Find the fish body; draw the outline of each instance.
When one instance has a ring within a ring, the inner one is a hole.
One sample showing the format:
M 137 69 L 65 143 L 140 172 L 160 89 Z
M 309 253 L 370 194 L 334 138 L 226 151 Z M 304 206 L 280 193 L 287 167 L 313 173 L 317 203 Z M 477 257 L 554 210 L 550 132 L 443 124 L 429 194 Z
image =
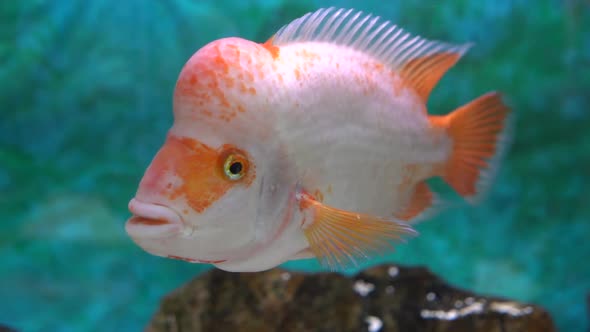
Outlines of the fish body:
M 236 37 L 213 41 L 195 53 L 181 71 L 174 94 L 174 123 L 164 144 L 147 170 L 129 207 L 134 216 L 126 223 L 127 231 L 140 246 L 152 254 L 194 262 L 211 263 L 228 271 L 256 271 L 271 268 L 287 260 L 314 257 L 329 268 L 335 269 L 364 262 L 367 258 L 387 251 L 396 240 L 415 233 L 410 223 L 425 218 L 440 206 L 440 200 L 424 181 L 439 175 L 461 195 L 472 202 L 486 189 L 505 145 L 509 110 L 496 92 L 487 94 L 445 116 L 428 115 L 426 104 L 429 93 L 442 76 L 468 49 L 469 45 L 452 45 L 412 36 L 388 22 L 351 10 L 318 10 L 288 24 L 263 45 Z
M 278 116 L 278 133 L 285 144 L 301 179 L 303 187 L 312 192 L 321 193 L 323 203 L 333 206 L 347 207 L 348 210 L 390 217 L 404 205 L 414 185 L 432 174 L 434 166 L 445 163 L 451 147 L 449 136 L 431 125 L 423 102 L 411 87 L 405 86 L 402 79 L 378 61 L 360 52 L 338 45 L 323 43 L 309 43 L 282 47 L 283 60 L 279 62 L 280 74 L 287 78 L 288 94 L 284 99 L 285 105 Z

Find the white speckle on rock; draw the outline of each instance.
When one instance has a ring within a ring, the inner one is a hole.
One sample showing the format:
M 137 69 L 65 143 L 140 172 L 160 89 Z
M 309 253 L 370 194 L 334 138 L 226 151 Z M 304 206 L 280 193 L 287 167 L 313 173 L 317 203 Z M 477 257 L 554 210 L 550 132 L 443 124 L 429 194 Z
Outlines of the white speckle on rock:
M 364 297 L 366 296 L 373 291 L 375 287 L 373 284 L 366 282 L 363 280 L 358 280 L 354 283 L 353 287 L 354 291 L 358 293 L 360 295 Z
M 396 277 L 399 273 L 399 268 L 395 266 L 391 266 L 388 270 L 388 272 L 389 276 L 393 278 Z
M 426 300 L 430 302 L 435 300 L 436 298 L 436 294 L 433 292 L 428 292 L 426 296 Z
M 530 314 L 533 312 L 533 308 L 531 306 L 519 307 L 517 303 L 511 302 L 493 302 L 489 305 L 491 310 L 499 313 L 507 314 L 513 316 L 521 316 Z
M 432 310 L 424 309 L 422 310 L 421 311 L 421 317 L 427 319 L 453 320 L 457 318 L 458 316 L 458 311 L 454 309 L 452 310 L 447 311 L 439 310 Z
M 467 306 L 460 309 L 442 310 L 431 310 L 425 309 L 421 310 L 421 317 L 427 319 L 452 320 L 473 314 L 477 314 L 483 312 L 483 304 L 479 302 L 476 302 L 472 304 Z
M 380 331 L 383 325 L 382 321 L 380 318 L 373 316 L 368 316 L 365 320 L 365 322 L 369 325 L 368 327 L 368 331 L 371 332 L 376 332 Z
M 474 299 L 473 297 L 468 297 L 464 300 L 465 304 L 469 305 L 473 304 L 475 300 Z
M 286 282 L 287 281 L 291 279 L 291 274 L 287 272 L 283 272 L 281 275 L 281 279 Z

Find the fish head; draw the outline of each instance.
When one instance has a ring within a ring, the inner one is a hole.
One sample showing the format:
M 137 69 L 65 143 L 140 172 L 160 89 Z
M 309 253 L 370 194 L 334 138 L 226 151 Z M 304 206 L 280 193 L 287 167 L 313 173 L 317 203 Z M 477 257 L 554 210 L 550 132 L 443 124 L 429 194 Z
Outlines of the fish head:
M 274 127 L 272 85 L 263 79 L 255 80 L 249 78 L 263 75 L 264 63 L 270 55 L 258 44 L 235 38 L 230 38 L 211 43 L 197 52 L 187 63 L 180 74 L 174 94 L 174 123 L 164 143 L 145 172 L 135 196 L 129 203 L 129 209 L 133 216 L 126 222 L 126 231 L 141 248 L 155 255 L 186 260 L 193 262 L 218 263 L 242 260 L 255 255 L 273 241 L 288 220 L 287 206 L 292 193 L 290 164 L 281 151 L 281 143 L 272 139 Z
M 129 209 L 133 215 L 128 221 L 126 227 L 128 233 L 137 243 L 149 252 L 157 255 L 196 261 L 211 262 L 226 260 L 234 256 L 233 253 L 247 250 L 256 245 L 255 230 L 251 221 L 255 220 L 258 200 L 255 184 L 256 180 L 256 164 L 251 155 L 245 150 L 230 144 L 213 147 L 191 137 L 169 134 L 166 140 L 145 172 L 135 196 L 129 203 Z

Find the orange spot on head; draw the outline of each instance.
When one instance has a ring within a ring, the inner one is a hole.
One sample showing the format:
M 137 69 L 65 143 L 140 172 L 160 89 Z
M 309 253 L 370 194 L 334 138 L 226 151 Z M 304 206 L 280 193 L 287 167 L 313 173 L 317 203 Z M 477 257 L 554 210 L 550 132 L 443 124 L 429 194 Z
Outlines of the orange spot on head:
M 248 89 L 244 82 L 240 82 L 239 87 L 239 91 L 243 93 L 247 92 L 247 88 Z
M 319 54 L 315 52 L 307 50 L 308 49 L 303 49 L 298 52 L 297 51 L 297 55 L 305 59 L 306 61 L 304 62 L 308 65 L 312 65 L 313 63 L 321 58 Z
M 237 113 L 236 108 L 237 101 L 232 92 L 238 91 L 251 95 L 256 95 L 256 90 L 251 86 L 255 81 L 255 76 L 262 76 L 263 72 L 259 71 L 253 72 L 256 68 L 250 68 L 245 62 L 252 62 L 252 57 L 256 56 L 256 52 L 266 52 L 256 44 L 244 41 L 223 39 L 209 44 L 198 51 L 187 63 L 180 74 L 176 87 L 174 96 L 175 100 L 175 115 L 178 116 L 180 111 L 188 113 L 192 117 L 214 118 L 223 121 L 230 121 L 234 119 Z M 253 49 L 252 45 L 257 45 Z
M 215 64 L 217 69 L 220 70 L 219 73 L 223 73 L 225 74 L 229 73 L 229 66 L 227 61 L 219 54 L 213 59 L 214 64 Z
M 279 56 L 280 50 L 277 46 L 273 45 L 273 38 L 275 37 L 271 37 L 271 38 L 261 45 L 267 50 L 268 50 L 271 55 L 273 59 L 277 59 Z
M 245 72 L 246 76 L 246 80 L 251 83 L 254 82 L 254 76 L 252 72 L 248 71 Z
M 229 88 L 232 88 L 235 84 L 235 79 L 234 81 L 233 77 L 229 76 L 227 77 L 226 77 L 224 81 L 226 86 Z
M 186 137 L 177 137 L 171 135 L 155 157 L 142 182 L 145 189 L 154 190 L 174 201 L 183 197 L 192 209 L 200 213 L 220 198 L 235 185 L 250 185 L 255 177 L 254 167 L 249 159 L 249 172 L 239 181 L 230 180 L 224 173 L 224 162 L 228 155 L 237 151 L 242 155 L 248 155 L 231 145 L 225 145 L 218 149 L 210 147 L 196 140 Z M 160 184 L 159 179 L 165 178 L 168 174 L 178 178 L 179 184 L 171 187 L 164 183 Z
M 220 94 L 219 97 L 220 106 L 222 107 L 229 108 L 231 107 L 231 105 L 227 98 L 226 98 L 225 94 Z

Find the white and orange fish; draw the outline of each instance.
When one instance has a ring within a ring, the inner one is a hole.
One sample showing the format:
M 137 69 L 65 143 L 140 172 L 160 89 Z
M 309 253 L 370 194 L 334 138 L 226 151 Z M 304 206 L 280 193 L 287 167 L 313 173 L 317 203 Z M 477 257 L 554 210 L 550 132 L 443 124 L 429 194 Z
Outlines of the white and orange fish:
M 432 177 L 441 177 L 457 192 L 471 202 L 489 185 L 505 143 L 509 110 L 498 93 L 488 93 L 444 116 L 428 115 L 426 105 L 428 96 L 441 77 L 468 49 L 469 45 L 453 45 L 413 36 L 387 21 L 357 11 L 329 8 L 310 13 L 285 26 L 263 45 L 236 37 L 216 40 L 197 51 L 181 70 L 174 94 L 174 122 L 165 142 L 149 166 L 129 207 L 133 215 L 126 224 L 126 231 L 138 245 L 151 254 L 194 262 L 209 263 L 227 271 L 257 271 L 271 268 L 289 260 L 314 257 L 329 268 L 335 269 L 361 263 L 375 255 L 385 253 L 398 239 L 415 233 L 410 224 L 435 210 L 440 200 L 425 181 Z

